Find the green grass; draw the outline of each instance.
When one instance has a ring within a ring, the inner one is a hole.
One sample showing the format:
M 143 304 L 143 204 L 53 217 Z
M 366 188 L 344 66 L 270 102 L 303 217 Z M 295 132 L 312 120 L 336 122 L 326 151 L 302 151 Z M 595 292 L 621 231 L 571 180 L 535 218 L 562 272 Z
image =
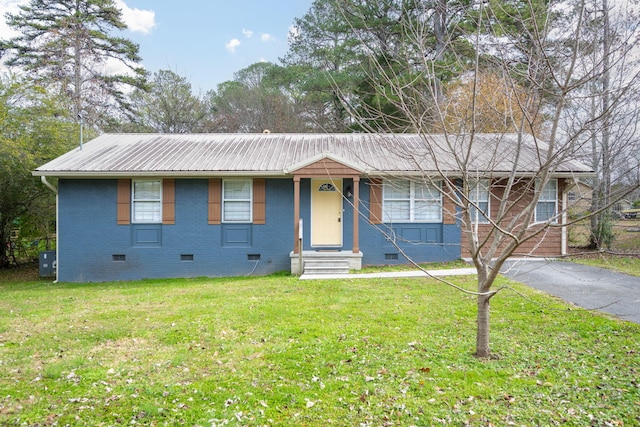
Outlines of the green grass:
M 283 275 L 253 278 L 161 280 L 99 284 L 53 284 L 45 282 L 2 282 L 0 293 L 0 425 L 17 426 L 71 425 L 80 426 L 143 425 L 233 426 L 320 425 L 353 426 L 459 426 L 548 425 L 581 426 L 635 425 L 640 423 L 640 388 L 639 378 L 640 326 L 565 305 L 538 292 L 513 284 L 530 299 L 503 292 L 492 300 L 492 349 L 501 356 L 495 360 L 479 360 L 474 357 L 475 299 L 436 282 L 423 279 L 304 281 Z M 473 277 L 457 277 L 454 282 L 473 289 Z

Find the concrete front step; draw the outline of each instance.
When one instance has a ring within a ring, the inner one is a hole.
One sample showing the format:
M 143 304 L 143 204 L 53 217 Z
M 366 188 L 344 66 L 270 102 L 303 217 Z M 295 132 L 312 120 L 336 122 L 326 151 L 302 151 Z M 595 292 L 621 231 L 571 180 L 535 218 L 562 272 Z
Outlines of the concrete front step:
M 331 269 L 331 273 L 323 273 L 326 274 L 346 274 L 350 271 L 361 269 L 363 256 L 362 252 L 342 251 L 343 250 L 331 251 L 326 251 L 314 250 L 312 251 L 305 251 L 301 254 L 292 252 L 290 253 L 291 267 L 291 273 L 295 275 L 302 275 L 305 269 L 307 274 L 311 274 L 310 270 L 314 270 L 322 265 L 323 267 Z M 322 262 L 339 266 L 338 270 L 324 264 Z M 334 273 L 334 271 L 340 271 L 345 273 Z M 320 262 L 314 264 L 315 260 Z M 323 269 L 320 271 L 328 271 Z
M 304 261 L 304 273 L 307 274 L 347 274 L 349 271 L 349 261 L 344 259 L 321 258 L 323 259 L 308 259 Z

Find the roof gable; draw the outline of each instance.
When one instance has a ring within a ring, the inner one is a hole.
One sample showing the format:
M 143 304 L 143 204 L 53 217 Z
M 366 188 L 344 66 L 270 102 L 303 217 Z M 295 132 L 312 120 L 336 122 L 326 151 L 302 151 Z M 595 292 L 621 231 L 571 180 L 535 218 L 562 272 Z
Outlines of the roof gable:
M 365 173 L 365 169 L 348 161 L 330 153 L 323 153 L 312 157 L 290 167 L 283 171 L 288 174 L 310 176 L 324 176 L 359 175 Z

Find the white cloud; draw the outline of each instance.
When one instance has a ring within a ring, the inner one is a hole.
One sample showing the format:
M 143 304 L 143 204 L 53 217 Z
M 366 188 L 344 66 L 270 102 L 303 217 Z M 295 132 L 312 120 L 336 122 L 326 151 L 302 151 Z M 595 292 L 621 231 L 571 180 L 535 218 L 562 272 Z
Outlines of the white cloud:
M 129 8 L 123 0 L 115 0 L 116 6 L 122 10 L 122 19 L 131 31 L 147 34 L 155 27 L 155 12 L 148 10 L 142 10 L 133 8 Z M 103 65 L 102 71 L 108 74 L 132 74 L 131 70 L 124 64 L 118 60 L 111 58 Z M 19 13 L 19 5 L 27 5 L 30 0 L 0 0 L 0 10 L 6 13 Z M 7 26 L 5 19 L 0 19 L 0 39 L 7 39 L 17 36 L 19 33 Z M 0 62 L 0 73 L 4 72 L 7 70 L 3 63 L 4 62 Z
M 253 34 L 253 31 L 244 29 L 242 31 L 243 35 L 247 38 L 251 38 Z
M 116 6 L 122 10 L 122 18 L 129 30 L 142 33 L 147 34 L 156 26 L 155 18 L 155 12 L 151 10 L 143 10 L 135 8 L 131 8 L 126 4 L 124 0 L 115 0 Z M 18 33 L 14 31 L 6 25 L 6 21 L 4 18 L 4 13 L 19 13 L 19 5 L 27 5 L 30 0 L 0 0 L 0 10 L 3 11 L 2 18 L 0 18 L 0 38 L 5 39 L 16 36 Z
M 225 47 L 229 52 L 234 53 L 235 53 L 237 47 L 241 45 L 241 41 L 236 38 L 234 38 L 227 43 L 226 42 Z
M 261 33 L 261 40 L 264 42 L 268 42 L 275 41 L 275 38 L 271 35 L 267 33 L 263 33 L 262 35 Z
M 143 10 L 135 8 L 131 8 L 126 4 L 124 0 L 115 0 L 116 6 L 122 10 L 122 18 L 128 29 L 134 32 L 139 32 L 143 34 L 147 34 L 156 26 L 155 17 L 155 12 L 152 10 Z

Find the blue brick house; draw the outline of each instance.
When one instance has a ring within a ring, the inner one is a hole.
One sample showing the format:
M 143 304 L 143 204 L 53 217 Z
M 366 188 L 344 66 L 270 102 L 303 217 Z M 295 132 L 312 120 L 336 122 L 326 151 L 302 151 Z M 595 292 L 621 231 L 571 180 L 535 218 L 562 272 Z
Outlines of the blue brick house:
M 34 174 L 57 191 L 57 280 L 79 282 L 203 276 L 258 275 L 288 270 L 297 275 L 311 267 L 313 259 L 339 260 L 346 269 L 358 269 L 363 265 L 407 263 L 403 253 L 422 263 L 460 259 L 462 236 L 453 205 L 448 207 L 441 181 L 433 177 L 434 167 L 424 159 L 406 155 L 393 147 L 408 147 L 411 153 L 425 152 L 425 139 L 419 135 L 315 134 L 197 134 L 189 135 L 127 134 L 105 134 L 34 170 Z M 489 144 L 497 136 L 486 135 Z M 58 178 L 54 188 L 48 179 Z M 393 143 L 383 143 L 382 138 L 391 138 Z

